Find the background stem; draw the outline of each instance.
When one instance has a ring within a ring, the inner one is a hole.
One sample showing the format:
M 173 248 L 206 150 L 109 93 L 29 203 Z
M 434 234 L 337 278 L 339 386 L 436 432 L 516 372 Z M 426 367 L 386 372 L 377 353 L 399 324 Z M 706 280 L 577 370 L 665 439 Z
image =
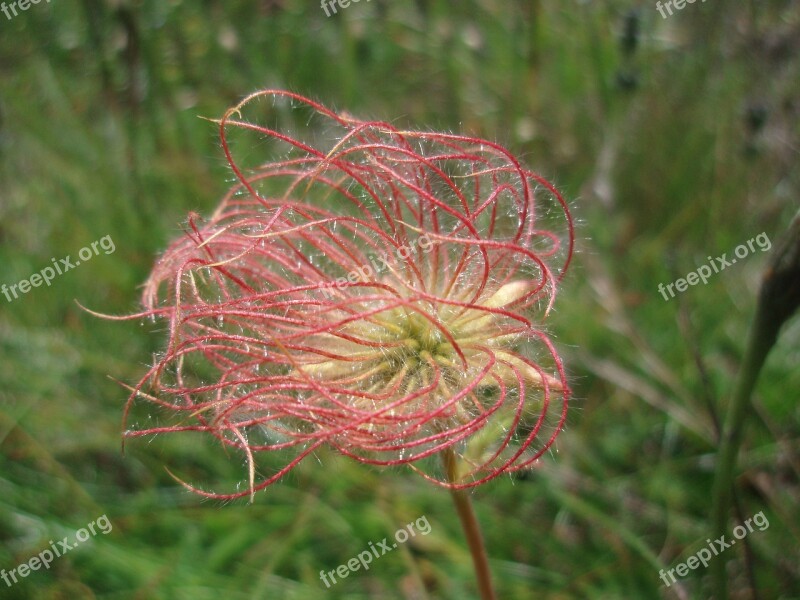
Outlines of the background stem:
M 774 340 L 765 339 L 763 324 L 763 310 L 759 310 L 749 336 L 747 348 L 731 405 L 727 414 L 720 442 L 713 490 L 712 519 L 714 535 L 717 539 L 721 536 L 729 537 L 727 526 L 733 491 L 736 462 L 742 439 L 743 426 L 752 393 L 761 369 Z M 726 559 L 714 561 L 712 568 L 716 600 L 727 600 L 727 588 Z
M 736 462 L 743 435 L 743 427 L 752 394 L 760 372 L 771 349 L 776 342 L 782 325 L 794 314 L 800 305 L 800 212 L 798 212 L 787 231 L 776 244 L 762 281 L 755 315 L 748 337 L 745 354 L 720 440 L 713 491 L 712 516 L 714 534 L 717 538 L 728 534 L 727 524 L 733 495 Z M 727 587 L 726 560 L 720 559 L 713 563 L 712 570 L 716 600 L 728 599 Z

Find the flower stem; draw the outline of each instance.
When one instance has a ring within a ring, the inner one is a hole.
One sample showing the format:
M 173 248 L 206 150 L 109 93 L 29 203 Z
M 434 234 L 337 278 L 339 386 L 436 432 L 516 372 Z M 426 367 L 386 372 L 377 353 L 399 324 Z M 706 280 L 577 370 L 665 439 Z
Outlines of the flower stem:
M 464 490 L 456 489 L 451 489 L 451 494 L 471 553 L 481 600 L 497 600 L 496 596 L 492 586 L 490 568 L 483 538 L 477 518 L 474 511 L 469 493 Z M 448 448 L 442 454 L 442 458 L 447 474 L 448 480 L 453 483 L 457 481 L 457 459 L 453 450 Z

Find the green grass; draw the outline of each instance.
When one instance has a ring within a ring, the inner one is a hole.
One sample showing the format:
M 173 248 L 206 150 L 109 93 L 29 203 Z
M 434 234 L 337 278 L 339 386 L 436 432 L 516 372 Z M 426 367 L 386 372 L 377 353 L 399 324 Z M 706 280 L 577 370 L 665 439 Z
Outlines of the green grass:
M 730 397 L 766 254 L 758 252 L 667 303 L 656 290 L 764 231 L 774 242 L 798 207 L 800 10 L 790 0 L 694 3 L 664 21 L 651 3 L 562 1 L 360 2 L 328 19 L 314 2 L 67 2 L 55 0 L 0 21 L 0 283 L 14 283 L 108 234 L 117 248 L 11 302 L 0 296 L 0 564 L 6 571 L 105 513 L 115 527 L 9 588 L 0 581 L 0 599 L 407 598 L 476 598 L 469 556 L 448 495 L 405 470 L 374 470 L 323 452 L 256 497 L 256 504 L 208 502 L 183 490 L 164 470 L 165 465 L 194 484 L 221 492 L 246 486 L 245 462 L 208 441 L 182 436 L 129 441 L 124 457 L 120 450 L 124 389 L 109 378 L 136 382 L 165 338 L 159 324 L 103 321 L 80 310 L 75 302 L 109 314 L 137 311 L 139 290 L 159 252 L 179 233 L 190 210 L 209 215 L 231 181 L 211 119 L 258 87 L 284 87 L 358 115 L 386 119 L 403 126 L 469 132 L 503 143 L 563 190 L 578 220 L 578 254 L 548 326 L 565 356 L 575 392 L 568 426 L 539 468 L 525 477 L 496 479 L 473 494 L 502 599 L 708 598 L 709 570 L 699 569 L 685 578 L 682 593 L 662 587 L 657 571 L 688 559 L 711 536 L 710 497 L 716 444 L 714 424 Z M 763 510 L 771 527 L 746 537 L 752 556 L 746 560 L 741 543 L 725 553 L 736 598 L 800 598 L 800 403 L 800 327 L 796 318 L 783 333 L 761 376 L 740 459 L 737 493 L 744 518 Z M 424 514 L 431 530 L 326 591 L 319 576 Z M 635 51 L 625 53 L 621 37 L 630 10 L 636 10 L 639 29 Z M 266 475 L 282 463 L 267 456 L 259 466 Z

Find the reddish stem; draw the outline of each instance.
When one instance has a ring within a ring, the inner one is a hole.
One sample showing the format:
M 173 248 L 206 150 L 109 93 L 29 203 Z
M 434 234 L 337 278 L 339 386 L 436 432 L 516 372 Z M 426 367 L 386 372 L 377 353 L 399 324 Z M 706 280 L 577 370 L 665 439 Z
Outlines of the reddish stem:
M 471 498 L 468 491 L 463 489 L 451 489 L 451 494 L 471 553 L 480 595 L 482 600 L 497 600 L 491 581 L 491 573 L 485 546 L 479 523 L 472 505 Z M 451 483 L 455 483 L 457 479 L 457 459 L 454 452 L 449 448 L 443 452 L 442 457 L 448 479 Z

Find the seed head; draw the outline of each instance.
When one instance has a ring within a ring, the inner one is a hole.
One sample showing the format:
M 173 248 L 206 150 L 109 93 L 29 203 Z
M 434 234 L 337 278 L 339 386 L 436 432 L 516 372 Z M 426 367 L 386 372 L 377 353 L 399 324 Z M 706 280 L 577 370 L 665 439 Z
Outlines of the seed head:
M 186 234 L 171 245 L 156 264 L 143 292 L 144 314 L 168 322 L 168 347 L 131 393 L 129 405 L 139 399 L 159 405 L 173 422 L 128 432 L 129 437 L 176 431 L 207 431 L 246 456 L 250 471 L 250 492 L 208 496 L 232 498 L 263 489 L 324 444 L 361 462 L 377 465 L 408 465 L 425 477 L 451 489 L 477 485 L 501 474 L 530 467 L 552 443 L 564 422 L 569 394 L 562 362 L 541 327 L 572 254 L 572 222 L 564 199 L 548 181 L 523 167 L 506 149 L 488 141 L 459 135 L 400 130 L 385 122 L 356 120 L 289 92 L 266 90 L 248 97 L 219 120 L 223 148 L 237 181 L 207 222 L 191 215 Z M 267 451 L 287 453 L 286 466 L 256 482 L 256 454 Z M 258 117 L 276 123 L 297 112 L 308 127 L 305 134 L 288 133 L 290 120 L 282 127 L 259 124 Z M 459 458 L 457 473 L 445 473 L 437 456 L 444 450 Z M 247 166 L 233 158 L 235 146 L 264 153 Z

